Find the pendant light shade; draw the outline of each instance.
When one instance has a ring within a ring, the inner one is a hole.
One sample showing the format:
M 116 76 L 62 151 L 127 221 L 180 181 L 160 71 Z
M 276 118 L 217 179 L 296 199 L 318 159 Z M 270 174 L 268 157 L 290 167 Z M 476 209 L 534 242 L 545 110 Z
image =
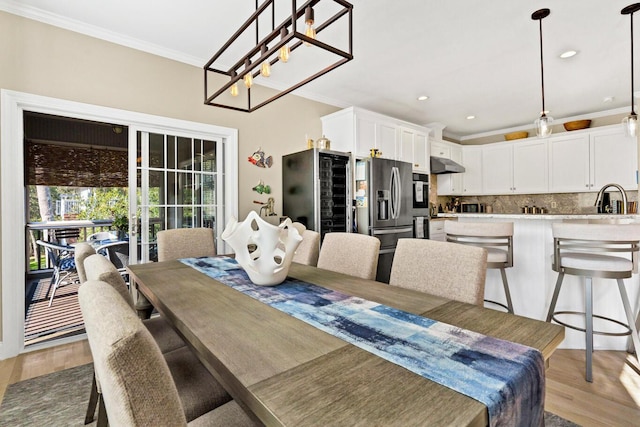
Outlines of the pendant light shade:
M 640 8 L 640 3 L 636 3 L 626 7 L 621 10 L 621 14 L 630 16 L 631 59 L 631 111 L 629 115 L 622 120 L 623 127 L 627 136 L 636 137 L 637 133 L 638 119 L 635 109 L 634 100 L 634 56 L 633 17 L 633 13 L 637 12 Z
M 553 118 L 546 115 L 544 89 L 544 77 L 543 54 L 542 31 L 542 19 L 546 18 L 550 14 L 550 10 L 545 8 L 536 11 L 531 15 L 531 19 L 539 21 L 540 58 L 541 70 L 541 81 L 542 103 L 542 108 L 540 117 L 534 122 L 537 136 L 542 138 L 550 136 L 552 132 L 552 126 Z

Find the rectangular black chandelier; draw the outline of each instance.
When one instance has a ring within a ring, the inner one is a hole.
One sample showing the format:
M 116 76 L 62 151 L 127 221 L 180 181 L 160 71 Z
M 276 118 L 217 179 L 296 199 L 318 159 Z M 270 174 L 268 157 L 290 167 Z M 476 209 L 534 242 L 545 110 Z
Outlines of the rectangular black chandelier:
M 265 0 L 260 6 L 256 0 L 256 10 L 204 66 L 204 104 L 240 111 L 252 112 L 295 90 L 353 59 L 352 50 L 352 5 L 345 0 L 310 0 L 304 1 L 290 0 L 290 9 L 286 0 Z

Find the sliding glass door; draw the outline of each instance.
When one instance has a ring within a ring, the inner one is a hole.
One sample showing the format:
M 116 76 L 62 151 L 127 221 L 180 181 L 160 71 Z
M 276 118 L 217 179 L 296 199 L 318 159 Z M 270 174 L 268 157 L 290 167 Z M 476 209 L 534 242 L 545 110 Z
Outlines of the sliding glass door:
M 220 236 L 225 223 L 225 145 L 222 139 L 195 134 L 182 134 L 153 132 L 140 130 L 134 130 L 135 149 L 130 150 L 130 165 L 134 165 L 134 172 L 131 179 L 135 179 L 135 194 L 130 194 L 130 252 L 132 260 L 139 262 L 157 261 L 156 238 L 158 232 L 164 229 L 205 227 L 214 229 L 216 236 Z

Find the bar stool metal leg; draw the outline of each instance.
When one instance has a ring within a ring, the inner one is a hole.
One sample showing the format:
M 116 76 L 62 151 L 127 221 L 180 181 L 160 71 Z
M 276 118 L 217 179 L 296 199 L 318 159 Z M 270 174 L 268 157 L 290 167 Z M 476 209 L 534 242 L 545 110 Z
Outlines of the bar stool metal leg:
M 507 302 L 507 308 L 509 313 L 514 314 L 513 306 L 510 293 L 509 286 L 507 278 L 505 269 L 501 267 L 500 271 L 501 273 L 504 290 Z
M 639 354 L 640 346 L 640 338 L 638 334 L 637 326 L 634 318 L 632 309 L 630 305 L 623 279 L 617 279 L 619 291 L 621 296 L 625 312 L 629 327 L 631 330 L 631 337 L 632 341 L 635 351 L 636 359 L 640 366 L 640 358 Z
M 557 279 L 552 298 L 548 313 L 546 320 L 546 322 L 551 322 L 552 318 L 555 308 L 560 290 L 562 282 L 564 277 L 564 273 L 560 272 Z
M 592 367 L 593 345 L 593 304 L 592 293 L 593 285 L 591 277 L 585 277 L 585 303 L 586 311 L 585 309 L 586 331 L 585 333 L 586 337 L 586 374 L 585 372 L 586 381 L 592 382 Z

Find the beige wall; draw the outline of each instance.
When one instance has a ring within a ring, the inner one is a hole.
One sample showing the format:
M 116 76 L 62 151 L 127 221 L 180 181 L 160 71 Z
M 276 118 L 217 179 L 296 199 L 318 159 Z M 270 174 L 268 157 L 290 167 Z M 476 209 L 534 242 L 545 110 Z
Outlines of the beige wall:
M 321 137 L 321 116 L 334 112 L 337 108 L 291 95 L 286 96 L 250 114 L 203 105 L 203 69 L 142 52 L 6 13 L 0 11 L 0 88 L 109 107 L 234 128 L 239 129 L 239 217 L 244 218 L 249 210 L 259 210 L 252 200 L 267 200 L 250 189 L 261 179 L 272 187 L 278 215 L 282 215 L 281 155 L 306 149 L 305 134 L 314 139 Z M 261 169 L 249 163 L 246 159 L 261 146 L 266 154 L 273 156 L 274 164 L 271 169 Z M 219 46 L 211 46 L 212 52 Z M 3 211 L 9 207 L 0 206 Z

